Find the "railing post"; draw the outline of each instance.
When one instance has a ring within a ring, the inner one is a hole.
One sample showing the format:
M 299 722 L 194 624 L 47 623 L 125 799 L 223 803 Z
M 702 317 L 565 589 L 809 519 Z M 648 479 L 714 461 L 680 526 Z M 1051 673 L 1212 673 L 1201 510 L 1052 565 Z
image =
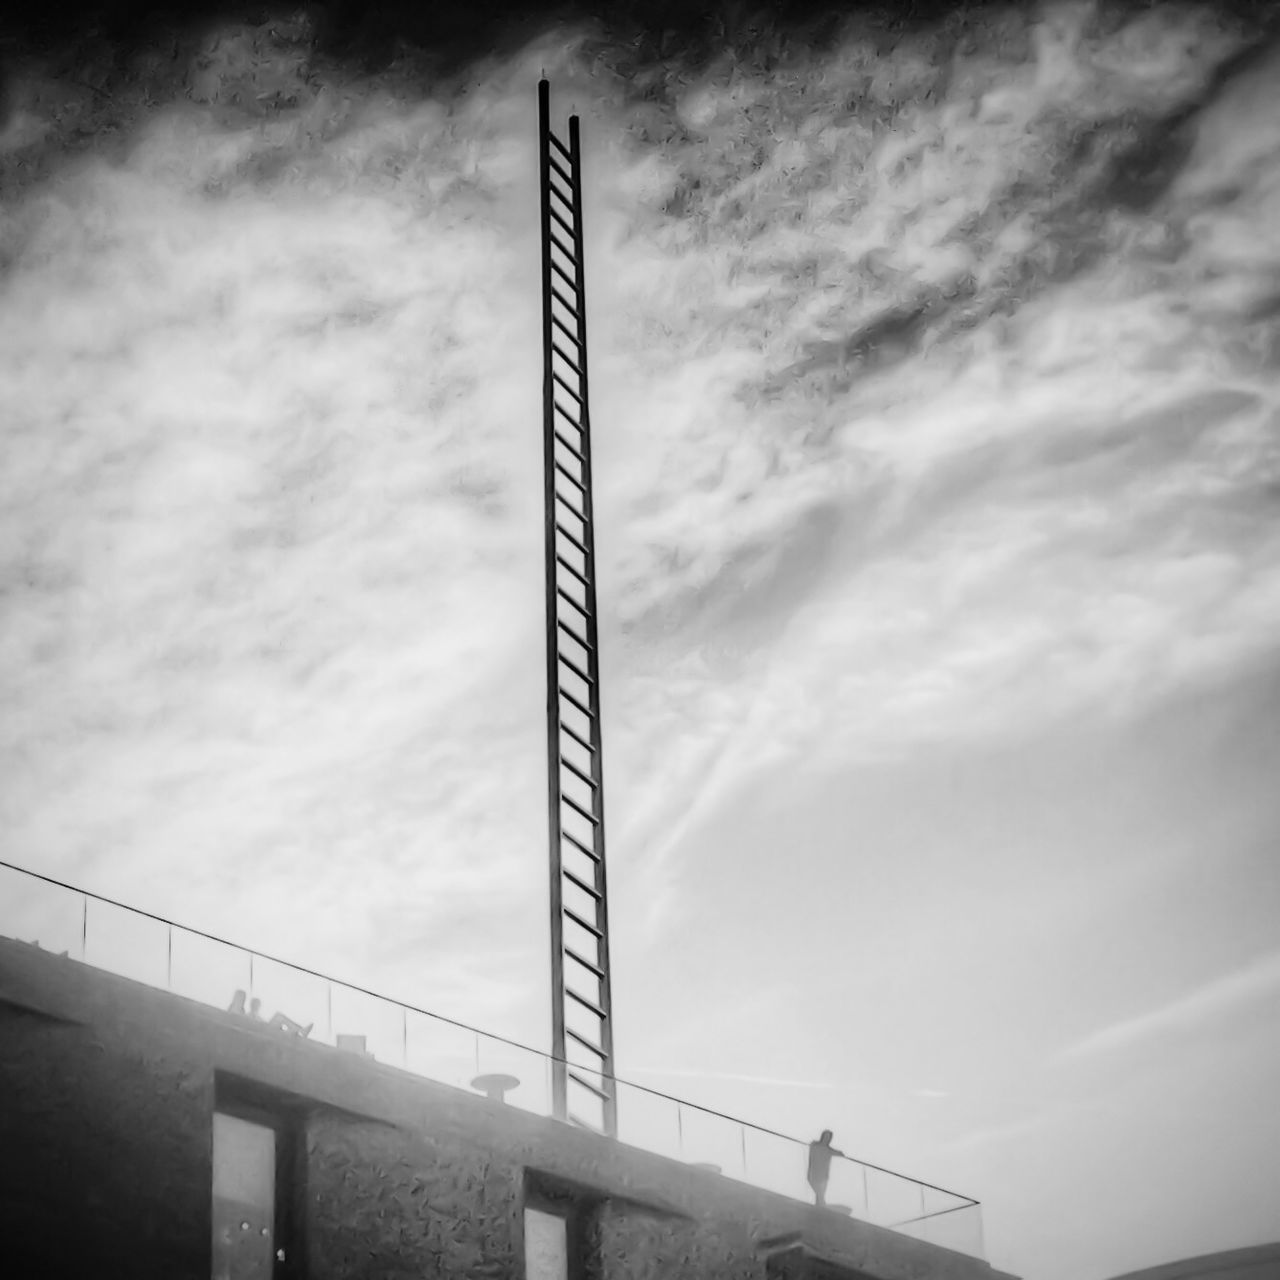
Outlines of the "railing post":
M 82 963 L 87 963 L 87 918 L 88 896 L 82 894 L 82 953 L 81 957 Z

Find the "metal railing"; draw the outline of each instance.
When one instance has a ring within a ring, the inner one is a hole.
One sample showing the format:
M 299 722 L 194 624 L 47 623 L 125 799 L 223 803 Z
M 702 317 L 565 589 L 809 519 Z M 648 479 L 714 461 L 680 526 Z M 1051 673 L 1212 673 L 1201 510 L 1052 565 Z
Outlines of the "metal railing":
M 0 934 L 225 1011 L 235 1002 L 270 1029 L 275 1014 L 278 1035 L 302 1035 L 313 1044 L 352 1047 L 347 1037 L 363 1037 L 365 1051 L 377 1061 L 443 1084 L 473 1090 L 482 1076 L 514 1076 L 520 1083 L 504 1096 L 509 1105 L 541 1115 L 553 1115 L 552 1056 L 540 1050 L 154 915 L 0 860 Z M 807 1142 L 634 1082 L 618 1079 L 618 1141 L 796 1199 L 806 1199 Z M 980 1205 L 976 1200 L 864 1161 L 838 1156 L 832 1162 L 827 1201 L 832 1210 L 980 1258 L 984 1254 Z

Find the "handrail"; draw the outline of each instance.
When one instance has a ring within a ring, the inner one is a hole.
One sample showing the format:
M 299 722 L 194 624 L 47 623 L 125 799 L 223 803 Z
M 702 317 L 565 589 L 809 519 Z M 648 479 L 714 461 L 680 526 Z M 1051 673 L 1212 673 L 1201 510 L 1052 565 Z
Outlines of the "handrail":
M 461 1021 L 379 993 L 355 983 L 347 981 L 175 921 L 1 859 L 0 868 L 4 868 L 156 922 L 234 949 L 309 976 L 393 1005 L 552 1062 L 564 1060 L 569 1067 L 576 1064 L 566 1059 L 557 1059 L 550 1053 Z M 809 1146 L 804 1140 L 621 1077 L 615 1077 L 616 1083 L 663 1100 L 801 1147 Z M 901 1225 L 979 1206 L 981 1202 L 974 1198 L 870 1162 L 843 1154 L 836 1157 L 867 1170 L 873 1170 L 964 1202 L 933 1213 L 906 1220 Z

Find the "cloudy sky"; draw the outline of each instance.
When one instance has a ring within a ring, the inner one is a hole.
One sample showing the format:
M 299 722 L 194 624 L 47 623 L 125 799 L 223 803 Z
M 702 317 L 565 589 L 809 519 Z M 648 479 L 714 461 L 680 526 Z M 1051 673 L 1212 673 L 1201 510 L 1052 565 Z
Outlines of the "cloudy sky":
M 830 1126 L 843 1150 L 982 1198 L 990 1261 L 1034 1280 L 1093 1280 L 1170 1258 L 1280 1238 L 1280 384 L 1280 51 L 1243 5 L 1051 4 L 777 21 L 738 9 L 699 25 L 559 15 L 430 40 L 340 9 L 22 32 L 8 41 L 0 166 L 0 858 L 542 1046 L 548 1045 L 536 81 L 545 69 L 559 126 L 575 106 L 583 128 L 618 1067 L 620 1074 L 803 1136 Z M 13 895 L 5 929 L 33 936 L 41 908 Z

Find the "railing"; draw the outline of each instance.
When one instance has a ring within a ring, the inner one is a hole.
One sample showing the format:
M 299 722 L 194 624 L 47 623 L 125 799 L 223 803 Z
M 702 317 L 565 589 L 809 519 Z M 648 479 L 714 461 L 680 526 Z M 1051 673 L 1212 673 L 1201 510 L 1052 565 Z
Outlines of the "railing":
M 267 1024 L 278 1012 L 289 1020 L 277 1034 L 304 1034 L 309 1041 L 336 1047 L 340 1037 L 363 1036 L 365 1050 L 377 1061 L 443 1084 L 471 1090 L 482 1076 L 510 1075 L 520 1082 L 505 1095 L 509 1105 L 541 1115 L 552 1115 L 552 1057 L 544 1052 L 147 913 L 0 860 L 0 934 L 226 1011 L 242 992 L 246 1017 L 258 1016 Z M 722 1175 L 796 1199 L 806 1199 L 807 1143 L 629 1081 L 617 1080 L 619 1141 L 683 1162 L 710 1167 Z M 861 1160 L 834 1158 L 826 1200 L 833 1210 L 974 1256 L 984 1256 L 979 1202 Z

